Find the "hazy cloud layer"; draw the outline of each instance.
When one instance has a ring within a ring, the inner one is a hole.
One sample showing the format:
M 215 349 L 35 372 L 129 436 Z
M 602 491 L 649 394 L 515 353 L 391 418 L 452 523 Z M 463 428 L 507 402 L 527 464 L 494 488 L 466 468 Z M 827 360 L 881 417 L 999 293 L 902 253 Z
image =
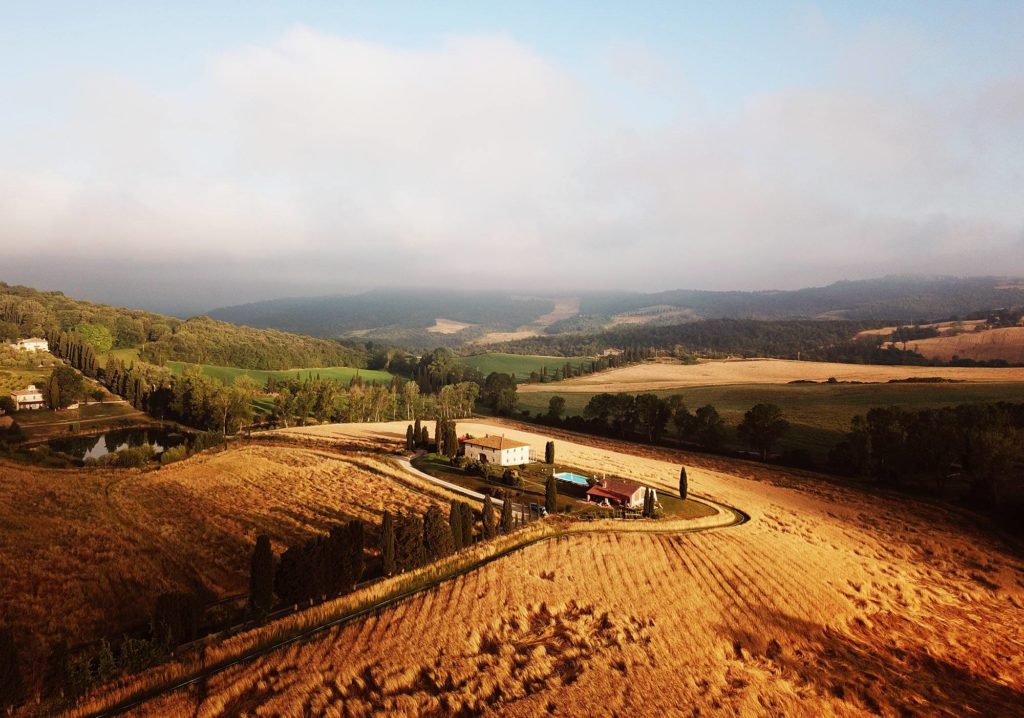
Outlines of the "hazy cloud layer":
M 965 91 L 908 92 L 897 72 L 885 74 L 888 59 L 913 67 L 906 55 L 928 50 L 885 27 L 836 46 L 833 84 L 763 91 L 730 110 L 711 110 L 686 83 L 686 73 L 643 46 L 617 43 L 607 53 L 608 95 L 508 36 L 453 37 L 435 50 L 405 50 L 297 27 L 272 44 L 237 48 L 215 56 L 186 88 L 170 91 L 97 74 L 67 78 L 60 114 L 0 136 L 0 219 L 8 281 L 21 278 L 109 299 L 192 309 L 285 294 L 321 293 L 390 284 L 486 286 L 497 278 L 521 288 L 747 288 L 786 287 L 895 272 L 1024 273 L 1024 73 Z M 638 122 L 628 103 L 633 96 L 667 98 L 668 119 Z M 829 28 L 808 17 L 807 33 L 829 43 Z

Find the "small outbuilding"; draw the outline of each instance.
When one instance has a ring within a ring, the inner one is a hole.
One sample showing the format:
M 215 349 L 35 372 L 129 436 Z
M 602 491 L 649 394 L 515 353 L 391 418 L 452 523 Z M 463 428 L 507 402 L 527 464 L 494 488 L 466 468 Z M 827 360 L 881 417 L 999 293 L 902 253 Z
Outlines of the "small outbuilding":
M 28 410 L 41 409 L 45 408 L 45 402 L 42 391 L 34 385 L 29 385 L 26 389 L 13 392 L 11 396 L 17 411 Z
M 486 463 L 504 466 L 514 466 L 530 463 L 530 448 L 529 444 L 508 439 L 502 436 L 486 436 L 481 438 L 472 438 L 468 437 L 460 440 L 464 448 L 464 452 L 467 457 Z
M 48 342 L 46 339 L 35 337 L 32 337 L 18 340 L 13 346 L 21 350 L 28 351 L 49 351 Z
M 622 479 L 602 479 L 587 491 L 587 500 L 592 502 L 620 507 L 637 508 L 643 506 L 645 487 L 634 482 Z

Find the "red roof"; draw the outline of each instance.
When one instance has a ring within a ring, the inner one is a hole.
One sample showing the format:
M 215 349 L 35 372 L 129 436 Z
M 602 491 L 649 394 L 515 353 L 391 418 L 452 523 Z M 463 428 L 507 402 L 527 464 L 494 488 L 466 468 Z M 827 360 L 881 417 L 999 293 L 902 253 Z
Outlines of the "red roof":
M 468 438 L 462 439 L 464 444 L 499 450 L 529 446 L 529 444 L 504 438 L 504 436 L 488 436 L 481 438 Z
M 607 498 L 622 502 L 627 502 L 631 501 L 634 494 L 643 487 L 631 481 L 614 479 L 603 479 L 599 483 L 588 490 L 588 495 L 594 496 L 602 498 Z

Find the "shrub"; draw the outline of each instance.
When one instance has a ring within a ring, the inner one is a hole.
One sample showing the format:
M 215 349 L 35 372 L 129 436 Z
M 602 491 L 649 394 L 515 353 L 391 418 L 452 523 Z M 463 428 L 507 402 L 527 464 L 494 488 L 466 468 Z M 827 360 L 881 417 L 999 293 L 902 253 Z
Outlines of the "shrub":
M 154 458 L 155 453 L 153 447 L 147 443 L 138 447 L 134 447 L 122 450 L 117 453 L 113 462 L 114 465 L 121 468 L 140 468 L 146 465 L 148 461 Z
M 160 461 L 161 465 L 167 465 L 184 459 L 188 457 L 188 448 L 184 445 L 180 445 L 166 449 L 160 456 Z
M 193 452 L 199 452 L 217 446 L 225 444 L 225 437 L 223 433 L 218 431 L 201 432 L 196 436 L 193 445 Z

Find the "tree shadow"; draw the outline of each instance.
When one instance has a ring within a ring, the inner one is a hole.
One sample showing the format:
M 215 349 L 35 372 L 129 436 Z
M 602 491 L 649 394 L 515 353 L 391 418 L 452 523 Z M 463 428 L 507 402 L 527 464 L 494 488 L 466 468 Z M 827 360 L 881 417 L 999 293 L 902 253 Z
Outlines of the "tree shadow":
M 758 618 L 767 631 L 759 636 L 724 625 L 719 626 L 719 632 L 734 642 L 731 661 L 760 663 L 770 671 L 797 684 L 809 686 L 819 693 L 879 715 L 959 717 L 968 714 L 984 716 L 1005 716 L 1024 715 L 1024 692 L 994 680 L 963 663 L 954 663 L 933 653 L 941 652 L 942 646 L 932 646 L 915 639 L 915 624 L 906 618 L 883 612 L 871 617 L 872 626 L 856 618 L 846 630 L 810 622 L 781 612 L 765 610 Z

